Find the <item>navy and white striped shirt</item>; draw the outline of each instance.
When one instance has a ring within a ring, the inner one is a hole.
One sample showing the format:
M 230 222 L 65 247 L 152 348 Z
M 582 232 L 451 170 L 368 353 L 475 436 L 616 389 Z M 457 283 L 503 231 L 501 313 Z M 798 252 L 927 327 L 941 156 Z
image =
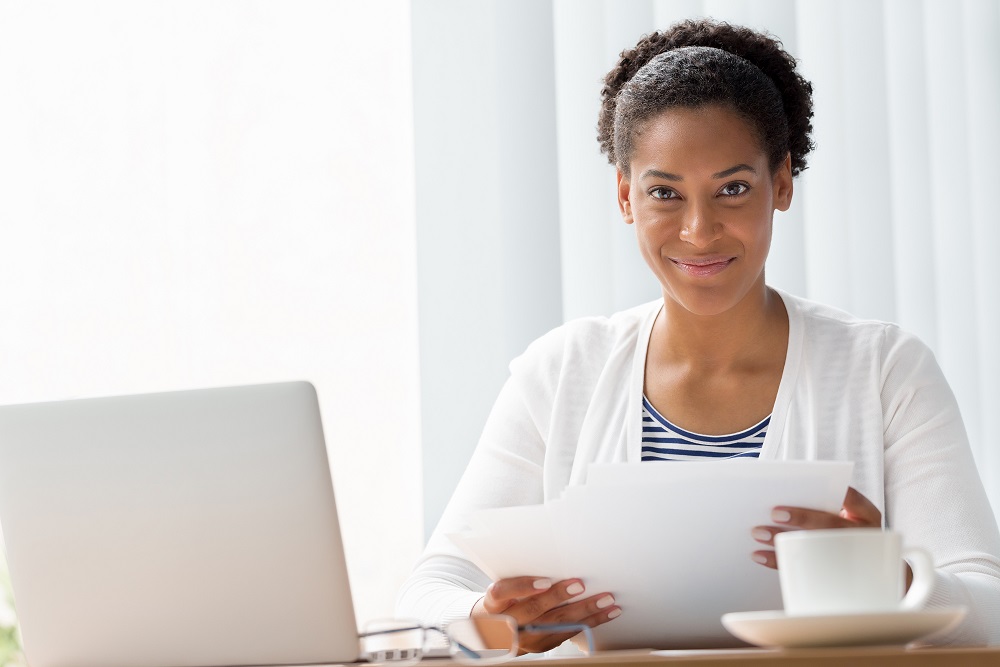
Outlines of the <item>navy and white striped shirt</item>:
M 758 458 L 771 416 L 769 416 L 754 426 L 741 432 L 722 436 L 707 436 L 686 431 L 674 425 L 658 413 L 643 395 L 643 426 L 641 461 L 684 461 L 732 458 Z

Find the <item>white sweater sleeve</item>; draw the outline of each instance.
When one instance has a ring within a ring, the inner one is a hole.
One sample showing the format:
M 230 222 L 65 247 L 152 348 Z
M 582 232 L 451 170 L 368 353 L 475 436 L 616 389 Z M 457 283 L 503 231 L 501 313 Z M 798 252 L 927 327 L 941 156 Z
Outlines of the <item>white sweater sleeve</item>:
M 882 355 L 882 405 L 884 418 L 886 525 L 902 532 L 908 545 L 926 548 L 933 555 L 938 579 L 928 607 L 967 606 L 969 613 L 964 622 L 947 635 L 930 639 L 935 643 L 988 644 L 1000 643 L 1000 533 L 973 459 L 958 405 L 931 351 L 922 342 L 892 326 L 886 329 Z
M 542 429 L 547 428 L 545 389 L 533 378 L 517 371 L 524 363 L 524 357 L 512 363 L 513 374 L 501 391 L 488 419 L 474 454 L 414 571 L 404 584 L 397 599 L 397 615 L 402 618 L 415 618 L 426 624 L 441 626 L 468 616 L 490 582 L 486 574 L 468 560 L 446 535 L 462 530 L 468 514 L 483 508 L 536 504 L 543 502 L 542 472 L 545 450 Z

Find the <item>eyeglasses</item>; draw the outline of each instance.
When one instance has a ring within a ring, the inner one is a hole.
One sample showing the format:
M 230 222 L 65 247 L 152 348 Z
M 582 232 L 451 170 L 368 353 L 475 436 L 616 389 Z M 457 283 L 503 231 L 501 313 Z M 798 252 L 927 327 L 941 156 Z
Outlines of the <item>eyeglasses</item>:
M 430 654 L 440 654 L 438 649 L 447 648 L 447 654 L 455 662 L 472 665 L 498 664 L 512 659 L 518 655 L 521 635 L 532 633 L 583 633 L 587 644 L 587 656 L 594 653 L 591 627 L 581 624 L 531 624 L 519 627 L 512 617 L 504 615 L 483 615 L 453 622 L 445 628 L 423 626 L 416 622 L 404 620 L 381 621 L 369 624 L 361 635 L 362 659 L 372 663 L 387 663 L 401 667 L 414 664 Z

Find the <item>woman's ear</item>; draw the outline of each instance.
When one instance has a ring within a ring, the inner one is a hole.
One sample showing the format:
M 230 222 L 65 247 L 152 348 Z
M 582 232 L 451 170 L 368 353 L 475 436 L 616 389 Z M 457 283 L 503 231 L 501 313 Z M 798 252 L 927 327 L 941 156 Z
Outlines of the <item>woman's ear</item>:
M 791 204 L 793 192 L 793 180 L 791 172 L 791 161 L 790 154 L 787 154 L 785 159 L 774 174 L 773 182 L 774 202 L 774 206 L 776 210 L 787 211 Z
M 629 199 L 630 185 L 628 178 L 622 172 L 620 168 L 616 168 L 617 189 L 618 197 L 618 205 L 623 219 L 626 224 L 632 224 L 633 220 L 631 207 Z

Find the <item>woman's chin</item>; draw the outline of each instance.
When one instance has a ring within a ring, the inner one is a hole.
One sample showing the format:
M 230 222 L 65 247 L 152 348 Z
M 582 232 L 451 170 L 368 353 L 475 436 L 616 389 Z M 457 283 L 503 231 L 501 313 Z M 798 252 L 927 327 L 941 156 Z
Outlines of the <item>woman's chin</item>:
M 737 309 L 741 304 L 745 304 L 748 297 L 754 290 L 753 286 L 748 290 L 737 292 L 730 290 L 708 289 L 663 290 L 666 304 L 671 302 L 677 307 L 693 315 L 701 317 L 713 317 L 727 314 Z M 760 289 L 764 289 L 762 284 Z

